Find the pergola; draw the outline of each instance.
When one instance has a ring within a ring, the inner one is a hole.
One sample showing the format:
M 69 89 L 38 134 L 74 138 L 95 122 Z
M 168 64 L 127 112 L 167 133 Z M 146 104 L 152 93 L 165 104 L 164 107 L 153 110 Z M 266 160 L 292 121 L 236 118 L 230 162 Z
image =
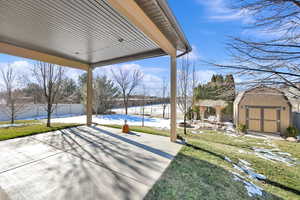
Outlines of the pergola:
M 216 100 L 207 99 L 203 100 L 199 100 L 194 104 L 197 106 L 199 106 L 199 109 L 202 121 L 204 118 L 204 117 L 206 109 L 210 107 L 215 109 L 216 113 L 217 121 L 220 122 L 222 118 L 222 109 L 223 109 L 229 104 L 226 101 L 222 100 Z
M 171 71 L 170 75 L 171 85 L 171 141 L 176 141 L 176 58 L 189 52 L 191 48 L 173 14 L 165 0 L 52 0 L 7 0 L 0 3 L 0 53 L 4 53 L 84 70 L 86 70 L 88 75 L 87 86 L 87 102 L 86 107 L 87 121 L 87 125 L 92 125 L 92 76 L 93 70 L 97 67 L 124 62 L 160 56 L 169 55 L 171 59 Z

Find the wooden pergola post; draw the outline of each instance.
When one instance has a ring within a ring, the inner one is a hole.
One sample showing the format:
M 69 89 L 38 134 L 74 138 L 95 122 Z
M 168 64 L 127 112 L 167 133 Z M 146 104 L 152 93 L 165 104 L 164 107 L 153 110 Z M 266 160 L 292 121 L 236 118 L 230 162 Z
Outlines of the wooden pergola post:
M 92 107 L 93 101 L 92 103 L 93 91 L 93 71 L 92 67 L 89 67 L 87 71 L 87 88 L 86 108 L 87 122 L 87 126 L 91 126 L 92 124 Z
M 170 82 L 171 88 L 170 86 L 171 99 L 170 103 L 171 111 L 171 129 L 170 134 L 171 132 L 171 138 L 170 138 L 172 142 L 175 142 L 177 138 L 176 129 L 176 102 L 177 78 L 177 74 L 176 59 L 176 55 L 171 55 L 171 59 L 170 74 Z
M 205 112 L 207 108 L 208 107 L 203 106 L 199 106 L 199 108 L 201 120 L 202 124 L 204 122 Z
M 216 114 L 217 122 L 221 122 L 221 116 L 222 112 L 220 111 L 222 111 L 222 107 L 220 106 L 216 106 L 214 107 L 216 111 Z

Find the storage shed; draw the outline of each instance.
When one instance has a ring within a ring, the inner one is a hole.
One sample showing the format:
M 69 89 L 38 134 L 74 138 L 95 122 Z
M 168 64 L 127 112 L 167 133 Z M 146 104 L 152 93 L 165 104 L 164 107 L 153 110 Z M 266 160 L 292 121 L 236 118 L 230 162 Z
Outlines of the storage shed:
M 292 107 L 290 102 L 283 92 L 277 89 L 269 87 L 263 86 L 259 86 L 240 93 L 236 98 L 234 102 L 234 121 L 236 125 L 241 124 L 246 125 L 248 131 L 260 132 L 276 134 L 285 134 L 286 130 L 292 123 Z

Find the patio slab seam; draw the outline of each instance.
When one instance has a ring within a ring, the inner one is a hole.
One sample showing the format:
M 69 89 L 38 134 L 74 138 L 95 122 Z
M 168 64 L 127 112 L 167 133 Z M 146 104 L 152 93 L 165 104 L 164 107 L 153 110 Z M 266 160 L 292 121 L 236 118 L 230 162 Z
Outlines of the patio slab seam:
M 5 173 L 19 168 L 24 167 L 31 164 L 47 159 L 47 158 L 55 156 L 59 154 L 64 153 L 63 151 L 59 151 L 61 152 L 57 152 L 42 158 L 35 160 L 31 160 L 33 161 L 27 162 L 22 164 L 6 170 L 2 171 L 0 171 L 0 175 Z

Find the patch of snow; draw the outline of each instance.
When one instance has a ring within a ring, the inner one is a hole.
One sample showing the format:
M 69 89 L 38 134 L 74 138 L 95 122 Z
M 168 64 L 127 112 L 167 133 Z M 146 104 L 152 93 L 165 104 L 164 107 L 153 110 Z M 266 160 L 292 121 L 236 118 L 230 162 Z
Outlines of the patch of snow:
M 217 121 L 217 117 L 212 115 L 208 117 L 207 120 L 212 122 Z
M 264 180 L 267 178 L 263 175 L 258 173 L 255 173 L 253 169 L 250 167 L 251 165 L 252 164 L 244 160 L 240 159 L 239 160 L 238 164 L 234 164 L 233 162 L 233 168 L 248 175 L 250 177 L 248 178 L 259 180 Z M 231 160 L 230 159 L 226 157 L 223 159 L 227 160 L 227 159 Z
M 256 195 L 261 196 L 262 196 L 263 192 L 262 193 L 263 189 L 254 184 L 250 182 L 248 182 L 244 180 L 243 181 L 243 182 L 245 186 L 245 187 L 247 190 L 249 196 L 252 197 Z
M 31 125 L 36 124 L 41 124 L 39 123 L 20 123 L 18 124 L 4 124 L 0 125 L 0 128 L 4 128 L 15 127 L 19 127 Z
M 202 131 L 190 131 L 194 134 L 201 134 L 205 132 Z
M 77 114 L 63 114 L 59 115 L 53 114 L 50 116 L 53 118 L 64 118 L 71 117 L 80 116 Z M 24 118 L 19 119 L 21 120 L 38 120 L 47 119 L 47 115 L 41 115 L 32 117 Z
M 25 124 L 2 124 L 1 126 L 0 124 L 0 128 L 4 128 L 15 127 L 19 127 L 27 125 Z
M 263 194 L 263 189 L 260 187 L 251 182 L 246 181 L 244 176 L 241 175 L 235 172 L 231 172 L 233 175 L 233 180 L 236 181 L 242 182 L 247 191 L 247 194 L 251 197 L 257 196 L 255 195 L 262 196 Z
M 239 153 L 248 153 L 246 151 L 239 149 L 241 150 L 238 150 Z
M 232 163 L 231 159 L 226 156 L 225 155 L 224 160 L 225 160 L 230 163 Z
M 296 161 L 296 159 L 291 157 L 291 154 L 285 152 L 281 152 L 280 149 L 277 148 L 271 149 L 258 148 L 254 147 L 253 149 L 255 153 L 258 157 L 263 158 L 263 159 L 275 162 L 280 162 L 284 163 L 289 166 L 292 166 L 298 164 Z
M 277 152 L 277 154 L 288 156 L 291 156 L 291 154 L 286 152 Z
M 251 166 L 251 163 L 248 162 L 242 159 L 239 159 L 239 162 L 247 166 Z

